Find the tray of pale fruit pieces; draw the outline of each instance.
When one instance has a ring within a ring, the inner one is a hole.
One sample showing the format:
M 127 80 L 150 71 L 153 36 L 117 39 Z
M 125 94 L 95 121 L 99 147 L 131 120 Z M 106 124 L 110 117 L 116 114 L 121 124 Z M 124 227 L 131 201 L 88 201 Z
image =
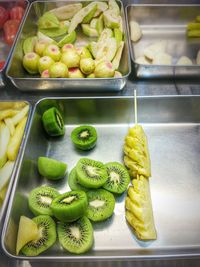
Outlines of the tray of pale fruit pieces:
M 34 1 L 30 6 L 18 37 L 6 74 L 17 88 L 24 91 L 36 90 L 93 91 L 108 91 L 112 90 L 117 91 L 122 90 L 125 85 L 131 70 L 128 41 L 123 4 L 120 1 L 111 0 L 107 1 Z
M 131 57 L 134 64 L 135 73 L 138 78 L 168 78 L 172 77 L 179 78 L 198 78 L 200 74 L 200 4 L 189 4 L 185 5 L 179 4 L 131 4 L 126 7 L 127 28 L 128 32 Z
M 6 209 L 11 192 L 13 182 L 15 178 L 14 174 L 17 168 L 23 146 L 23 143 L 25 138 L 28 125 L 28 120 L 30 116 L 30 105 L 28 102 L 18 101 L 8 102 L 4 101 L 0 101 L 0 163 L 0 221 L 1 221 L 6 211 Z

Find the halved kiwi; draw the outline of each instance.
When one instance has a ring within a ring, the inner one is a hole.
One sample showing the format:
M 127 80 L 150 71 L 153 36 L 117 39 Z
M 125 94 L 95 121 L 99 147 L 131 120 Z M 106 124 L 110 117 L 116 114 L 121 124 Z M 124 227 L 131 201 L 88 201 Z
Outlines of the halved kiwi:
M 83 150 L 89 150 L 93 148 L 96 144 L 97 138 L 97 133 L 95 128 L 91 126 L 85 125 L 83 126 L 81 126 L 74 129 L 71 134 L 71 139 L 75 146 L 80 149 Z
M 84 191 L 80 191 L 76 190 L 78 191 L 73 191 L 67 192 L 59 196 L 52 201 L 51 206 L 52 211 L 54 216 L 59 220 L 65 222 L 71 222 L 76 220 L 83 216 L 88 205 L 86 193 Z
M 88 158 L 81 158 L 78 162 L 76 166 L 76 171 L 78 182 L 83 186 L 87 188 L 98 188 L 102 186 L 105 183 L 108 176 L 106 169 L 103 163 L 98 161 L 93 160 Z
M 103 188 L 113 193 L 117 193 L 120 194 L 124 192 L 127 188 L 129 183 L 130 183 L 130 177 L 128 172 L 126 168 L 121 164 L 117 162 L 112 162 L 105 164 L 108 174 L 108 178 L 103 186 Z
M 58 236 L 60 244 L 68 251 L 72 253 L 79 254 L 83 253 L 87 251 L 92 247 L 94 238 L 93 235 L 93 229 L 91 224 L 88 218 L 84 216 L 83 217 L 76 221 L 71 223 L 59 223 L 58 226 Z
M 115 199 L 112 193 L 109 192 L 103 189 L 99 189 L 95 190 L 92 190 L 87 192 L 88 202 L 88 207 L 86 212 L 86 216 L 91 220 L 95 222 L 100 221 L 102 221 L 110 217 L 113 213 L 115 205 Z
M 56 189 L 46 186 L 40 186 L 42 187 L 38 187 L 32 190 L 29 195 L 28 202 L 30 210 L 32 211 L 34 215 L 53 215 L 52 211 L 50 208 L 51 203 L 53 199 L 60 195 L 58 191 Z
M 68 183 L 71 190 L 82 190 L 86 192 L 87 191 L 89 190 L 78 183 L 76 171 L 76 167 L 74 167 L 69 174 L 68 179 Z
M 21 251 L 24 255 L 29 256 L 36 256 L 43 252 L 49 248 L 55 243 L 56 239 L 56 225 L 54 221 L 50 216 L 46 215 L 41 215 L 34 218 L 33 219 L 33 220 L 37 225 L 39 233 L 39 235 L 37 239 L 32 241 L 28 243 L 23 247 Z

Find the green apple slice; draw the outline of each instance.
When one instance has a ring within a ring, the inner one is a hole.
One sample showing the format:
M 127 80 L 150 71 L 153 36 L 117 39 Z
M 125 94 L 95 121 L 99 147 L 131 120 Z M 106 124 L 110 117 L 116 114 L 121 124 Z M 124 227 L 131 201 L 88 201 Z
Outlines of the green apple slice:
M 81 24 L 81 25 L 83 32 L 86 36 L 93 37 L 98 37 L 98 33 L 97 30 L 91 27 L 90 28 L 90 24 Z
M 43 16 L 39 18 L 38 23 L 39 30 L 40 29 L 46 29 L 59 28 L 59 21 L 56 16 L 53 13 L 49 12 L 45 12 Z
M 74 4 L 70 4 L 53 9 L 49 12 L 53 13 L 59 20 L 66 20 L 70 19 L 78 12 L 82 9 L 82 5 L 81 3 L 78 3 Z
M 114 57 L 116 53 L 117 49 L 117 43 L 115 38 L 109 38 L 105 40 L 101 45 L 97 52 L 96 57 L 97 60 L 104 59 L 109 61 L 113 61 L 112 60 Z
M 77 32 L 73 31 L 69 34 L 68 34 L 58 42 L 58 46 L 61 47 L 62 47 L 66 44 L 70 43 L 74 43 L 76 39 L 76 33 Z
M 38 38 L 36 37 L 38 36 L 31 36 L 33 37 L 29 37 L 24 40 L 23 44 L 23 48 L 24 54 L 31 52 L 34 52 L 34 48 L 35 44 L 36 43 Z
M 122 40 L 118 48 L 115 56 L 112 62 L 113 67 L 116 71 L 119 67 L 119 66 L 123 50 L 124 46 L 124 42 Z
M 120 16 L 117 16 L 114 12 L 113 14 L 112 10 L 106 10 L 104 13 L 104 23 L 106 27 L 111 28 L 119 28 L 120 26 Z

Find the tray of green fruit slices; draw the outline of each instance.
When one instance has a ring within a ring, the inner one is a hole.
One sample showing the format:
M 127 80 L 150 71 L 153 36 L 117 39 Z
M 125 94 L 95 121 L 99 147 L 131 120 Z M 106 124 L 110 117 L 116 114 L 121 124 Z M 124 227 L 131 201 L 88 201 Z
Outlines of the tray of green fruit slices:
M 38 90 L 58 90 L 69 91 L 73 90 L 86 91 L 107 91 L 112 90 L 117 91 L 122 90 L 126 83 L 127 78 L 131 70 L 128 42 L 123 4 L 120 1 L 110 0 L 108 1 L 35 1 L 31 4 L 11 57 L 10 63 L 7 69 L 7 75 L 18 89 L 23 91 Z

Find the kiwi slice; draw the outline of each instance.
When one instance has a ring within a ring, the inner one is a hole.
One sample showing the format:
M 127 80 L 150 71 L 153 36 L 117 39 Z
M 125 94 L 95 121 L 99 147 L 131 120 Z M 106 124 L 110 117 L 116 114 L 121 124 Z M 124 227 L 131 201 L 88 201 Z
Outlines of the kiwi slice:
M 40 186 L 42 187 L 38 187 L 32 190 L 29 195 L 28 202 L 30 210 L 32 211 L 34 215 L 48 215 L 52 216 L 53 214 L 51 209 L 50 208 L 51 203 L 53 199 L 60 195 L 58 191 L 56 189 L 46 186 Z
M 88 202 L 88 208 L 86 212 L 86 216 L 91 220 L 95 222 L 102 221 L 110 217 L 113 213 L 115 205 L 115 199 L 112 193 L 109 192 L 103 189 L 98 189 L 96 190 L 92 190 L 87 192 Z
M 80 190 L 81 191 L 76 190 L 78 191 L 73 191 L 67 192 L 59 196 L 52 201 L 51 206 L 52 211 L 54 216 L 59 220 L 65 222 L 71 222 L 76 220 L 83 216 L 88 205 L 86 193 L 85 192 Z
M 44 112 L 42 116 L 42 120 L 44 128 L 48 135 L 53 136 L 59 136 L 64 135 L 65 132 L 64 123 L 62 116 L 58 109 L 54 107 L 52 107 Z
M 21 251 L 24 255 L 29 256 L 36 256 L 43 252 L 49 248 L 55 243 L 56 239 L 56 225 L 54 221 L 50 216 L 46 215 L 41 215 L 34 218 L 33 217 L 33 221 L 37 224 L 39 235 L 37 239 L 33 240 L 25 245 L 22 249 Z
M 61 245 L 68 251 L 72 253 L 79 254 L 83 253 L 87 251 L 92 247 L 94 239 L 93 234 L 93 229 L 91 223 L 88 218 L 85 216 L 74 222 L 70 223 L 59 223 L 58 226 L 58 238 Z
M 96 144 L 97 138 L 97 133 L 95 128 L 91 126 L 83 125 L 85 126 L 81 126 L 74 129 L 71 134 L 71 139 L 75 146 L 80 149 L 83 150 L 89 150 L 93 148 Z
M 81 158 L 78 162 L 76 168 L 77 178 L 79 183 L 83 186 L 87 188 L 98 188 L 102 186 L 106 181 L 108 177 L 108 175 L 105 167 L 103 163 L 98 161 L 93 160 L 88 158 Z
M 112 162 L 105 164 L 108 174 L 108 178 L 106 182 L 103 186 L 103 188 L 111 192 L 120 194 L 124 192 L 127 188 L 129 183 L 130 183 L 130 177 L 128 172 L 126 168 L 121 164 L 117 162 Z
M 47 157 L 39 157 L 38 160 L 38 170 L 40 174 L 48 179 L 53 180 L 57 180 L 63 178 L 66 172 L 67 166 L 68 165 L 64 163 Z
M 82 190 L 86 192 L 87 191 L 89 190 L 78 183 L 76 171 L 76 167 L 74 167 L 71 171 L 68 178 L 68 183 L 71 190 Z

